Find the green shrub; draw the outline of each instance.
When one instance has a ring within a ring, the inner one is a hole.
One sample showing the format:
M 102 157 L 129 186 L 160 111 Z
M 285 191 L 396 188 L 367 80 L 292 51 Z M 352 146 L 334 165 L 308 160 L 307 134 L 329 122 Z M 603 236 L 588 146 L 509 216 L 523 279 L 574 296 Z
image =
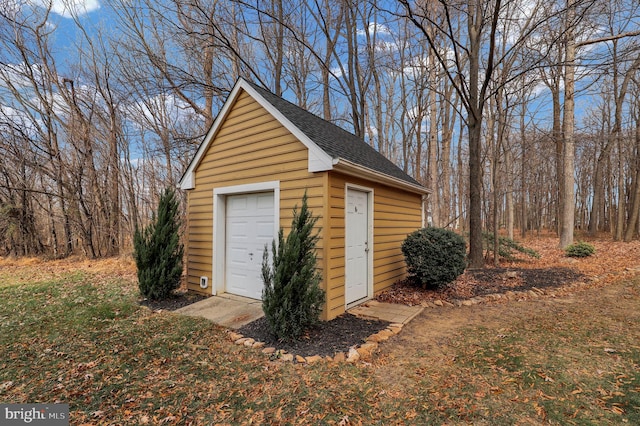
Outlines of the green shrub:
M 463 237 L 449 230 L 432 227 L 427 227 L 409 234 L 403 243 L 401 248 L 404 255 L 410 277 L 414 279 L 423 287 L 432 286 L 441 286 L 453 281 L 464 272 L 466 265 L 466 245 Z
M 264 284 L 262 306 L 271 331 L 276 338 L 287 341 L 299 339 L 306 330 L 318 323 L 325 299 L 324 291 L 320 287 L 322 278 L 316 267 L 317 260 L 315 250 L 315 245 L 319 238 L 317 234 L 311 235 L 317 218 L 312 216 L 307 206 L 307 197 L 305 192 L 300 213 L 294 208 L 291 230 L 285 240 L 282 228 L 278 232 L 278 245 L 274 240 L 272 244 L 273 264 L 269 262 L 268 249 L 265 245 L 262 267 L 262 276 Z
M 184 250 L 179 237 L 180 220 L 178 215 L 179 205 L 173 189 L 167 188 L 161 196 L 158 207 L 157 216 L 154 212 L 151 223 L 142 230 L 136 227 L 134 235 L 134 258 L 136 262 L 139 288 L 141 295 L 146 298 L 154 300 L 165 299 L 169 297 L 174 289 L 178 288 L 183 269 L 182 259 Z
M 530 257 L 537 258 L 541 258 L 538 252 L 532 249 L 524 247 L 515 241 L 507 237 L 499 236 L 498 239 L 498 253 L 499 257 L 510 261 L 515 260 L 514 251 L 522 253 Z M 484 249 L 492 253 L 494 249 L 494 233 L 485 231 L 483 234 Z
M 583 242 L 578 242 L 568 246 L 564 249 L 567 256 L 570 257 L 579 257 L 579 258 L 591 256 L 595 253 L 595 247 L 589 243 Z

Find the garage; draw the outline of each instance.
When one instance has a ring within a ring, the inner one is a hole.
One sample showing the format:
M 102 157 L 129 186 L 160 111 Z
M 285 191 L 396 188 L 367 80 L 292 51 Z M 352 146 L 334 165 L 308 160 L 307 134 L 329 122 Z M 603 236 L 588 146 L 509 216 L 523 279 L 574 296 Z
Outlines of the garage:
M 221 295 L 226 293 L 261 300 L 263 286 L 261 271 L 263 250 L 282 229 L 284 238 L 288 236 L 295 209 L 306 194 L 310 211 L 317 218 L 316 229 L 318 239 L 316 245 L 317 267 L 322 276 L 321 285 L 326 297 L 322 318 L 327 320 L 339 316 L 347 309 L 370 299 L 407 275 L 401 245 L 406 236 L 424 225 L 424 200 L 429 191 L 418 182 L 360 138 L 331 123 L 244 79 L 239 79 L 181 179 L 180 186 L 187 194 L 186 253 L 188 289 L 204 295 Z
M 261 276 L 261 269 L 264 249 L 267 244 L 270 248 L 274 235 L 274 199 L 273 192 L 231 195 L 226 197 L 225 256 L 226 292 L 255 299 L 261 299 L 263 284 Z

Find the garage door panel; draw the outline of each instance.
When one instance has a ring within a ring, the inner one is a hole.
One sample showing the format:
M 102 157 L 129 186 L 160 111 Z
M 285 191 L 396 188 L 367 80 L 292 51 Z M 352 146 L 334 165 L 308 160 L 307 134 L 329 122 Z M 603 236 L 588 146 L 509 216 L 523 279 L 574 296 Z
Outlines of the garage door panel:
M 274 235 L 274 193 L 231 195 L 227 197 L 226 224 L 226 288 L 227 292 L 257 299 L 261 299 L 263 284 L 261 274 L 262 260 L 265 244 L 270 245 Z

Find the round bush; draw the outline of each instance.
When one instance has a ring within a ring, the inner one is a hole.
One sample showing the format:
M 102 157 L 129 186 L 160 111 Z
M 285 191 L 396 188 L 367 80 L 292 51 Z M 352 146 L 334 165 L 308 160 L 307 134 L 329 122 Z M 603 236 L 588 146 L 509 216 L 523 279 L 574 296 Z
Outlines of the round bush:
M 565 252 L 568 257 L 577 257 L 579 258 L 591 256 L 595 253 L 595 249 L 593 245 L 585 242 L 577 242 L 566 247 Z
M 453 281 L 464 272 L 466 265 L 466 245 L 463 237 L 450 230 L 432 227 L 426 227 L 409 234 L 403 243 L 401 248 L 404 255 L 410 277 L 414 279 L 423 287 L 432 286 L 442 286 Z

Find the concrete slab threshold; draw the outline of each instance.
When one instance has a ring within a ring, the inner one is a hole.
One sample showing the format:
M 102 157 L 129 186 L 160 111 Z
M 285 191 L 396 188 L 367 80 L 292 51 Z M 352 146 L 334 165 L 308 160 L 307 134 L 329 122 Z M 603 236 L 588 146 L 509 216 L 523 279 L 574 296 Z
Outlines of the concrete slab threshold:
M 405 324 L 409 322 L 423 311 L 425 307 L 419 306 L 410 306 L 380 302 L 374 300 L 370 300 L 348 310 L 348 312 L 360 317 L 388 321 L 392 323 L 400 323 Z
M 220 295 L 210 297 L 179 309 L 174 312 L 185 315 L 203 317 L 219 325 L 233 329 L 237 329 L 265 315 L 262 310 L 262 301 L 225 293 Z M 362 304 L 349 309 L 348 313 L 364 318 L 382 320 L 394 323 L 406 324 L 423 311 L 425 307 L 419 306 L 410 306 L 380 302 L 372 299 Z
M 189 316 L 194 316 L 206 318 L 219 325 L 234 329 L 239 329 L 244 325 L 249 323 L 264 316 L 262 309 L 262 302 L 258 300 L 224 293 L 226 294 L 214 296 L 208 298 L 176 310 L 175 312 Z

